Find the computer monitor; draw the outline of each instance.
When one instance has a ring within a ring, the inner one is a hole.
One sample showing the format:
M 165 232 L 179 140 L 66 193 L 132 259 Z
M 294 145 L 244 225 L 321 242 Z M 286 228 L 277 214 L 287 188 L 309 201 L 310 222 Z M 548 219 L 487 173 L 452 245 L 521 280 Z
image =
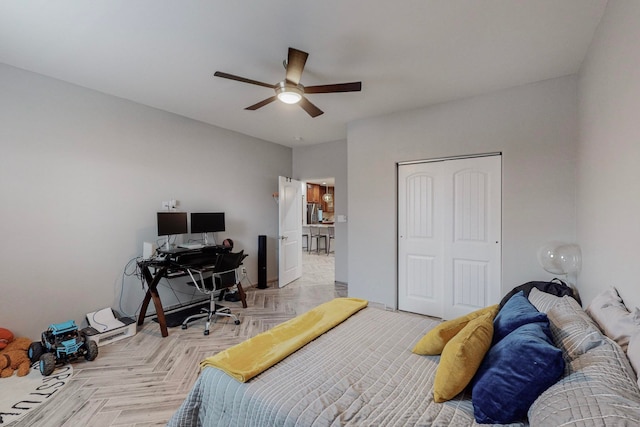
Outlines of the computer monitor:
M 225 231 L 225 215 L 223 211 L 219 213 L 191 213 L 191 233 L 199 233 L 216 232 Z
M 224 212 L 210 212 L 206 213 L 191 213 L 191 233 L 202 233 L 204 244 L 208 244 L 207 233 L 225 231 L 225 216 Z
M 167 236 L 166 249 L 170 249 L 169 240 L 169 235 L 184 234 L 188 233 L 187 216 L 187 212 L 157 212 L 157 226 L 158 236 Z

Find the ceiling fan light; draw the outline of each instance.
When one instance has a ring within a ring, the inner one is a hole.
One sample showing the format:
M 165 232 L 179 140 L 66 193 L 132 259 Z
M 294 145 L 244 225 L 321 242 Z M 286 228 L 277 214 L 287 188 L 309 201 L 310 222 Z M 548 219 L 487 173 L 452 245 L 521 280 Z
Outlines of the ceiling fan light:
M 284 92 L 280 92 L 277 96 L 279 100 L 287 104 L 293 104 L 297 103 L 301 100 L 302 96 L 299 93 L 291 91 L 282 91 Z
M 277 98 L 281 101 L 288 104 L 296 104 L 302 99 L 303 89 L 301 85 L 294 85 L 290 83 L 285 80 L 279 83 L 276 89 Z

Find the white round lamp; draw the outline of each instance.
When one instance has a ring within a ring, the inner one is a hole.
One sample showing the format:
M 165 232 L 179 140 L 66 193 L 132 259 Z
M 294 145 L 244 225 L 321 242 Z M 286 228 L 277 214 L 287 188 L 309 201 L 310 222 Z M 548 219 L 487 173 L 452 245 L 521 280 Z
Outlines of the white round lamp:
M 562 242 L 552 241 L 541 247 L 538 252 L 538 260 L 540 264 L 547 272 L 558 275 L 564 275 L 566 281 L 575 286 L 577 275 L 581 268 L 581 252 L 580 247 L 576 244 L 567 244 Z

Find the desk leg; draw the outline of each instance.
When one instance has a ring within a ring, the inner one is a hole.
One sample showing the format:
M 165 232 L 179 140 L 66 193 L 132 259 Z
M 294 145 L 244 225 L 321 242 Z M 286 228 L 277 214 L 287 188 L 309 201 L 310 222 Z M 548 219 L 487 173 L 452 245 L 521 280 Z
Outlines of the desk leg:
M 238 282 L 236 286 L 237 286 L 239 296 L 242 303 L 243 308 L 247 308 L 246 298 L 246 294 L 244 291 L 242 286 L 240 282 Z
M 149 302 L 151 299 L 151 295 L 149 290 L 147 290 L 143 302 L 141 306 L 141 310 L 139 314 L 138 319 L 137 325 L 139 326 L 143 325 L 144 320 Z
M 157 316 L 161 331 L 161 335 L 164 337 L 168 337 L 168 332 L 164 312 L 160 298 L 156 287 L 151 292 L 155 307 L 156 311 L 156 316 Z
M 151 299 L 151 293 L 148 289 L 143 300 L 139 314 L 138 319 L 137 325 L 139 326 L 143 325 L 144 319 L 145 318 L 148 305 Z M 148 267 L 145 265 L 141 267 L 143 277 L 147 283 L 147 286 L 149 287 L 153 281 L 153 277 L 150 272 Z
M 155 309 L 162 336 L 164 337 L 168 336 L 168 332 L 163 307 L 157 290 L 157 286 L 160 280 L 164 275 L 166 271 L 165 266 L 156 272 L 155 276 L 152 276 L 147 266 L 145 266 L 142 270 L 143 275 L 148 285 L 148 289 L 146 293 L 143 301 L 138 319 L 138 325 L 142 325 L 145 317 L 149 302 L 153 299 Z

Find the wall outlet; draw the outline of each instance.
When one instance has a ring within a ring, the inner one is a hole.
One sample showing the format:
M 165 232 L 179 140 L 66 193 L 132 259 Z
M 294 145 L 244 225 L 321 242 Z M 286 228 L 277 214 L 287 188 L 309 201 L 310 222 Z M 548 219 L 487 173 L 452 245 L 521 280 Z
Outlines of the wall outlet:
M 177 200 L 169 200 L 167 201 L 162 201 L 161 205 L 161 209 L 163 210 L 170 211 L 176 211 L 179 203 Z

